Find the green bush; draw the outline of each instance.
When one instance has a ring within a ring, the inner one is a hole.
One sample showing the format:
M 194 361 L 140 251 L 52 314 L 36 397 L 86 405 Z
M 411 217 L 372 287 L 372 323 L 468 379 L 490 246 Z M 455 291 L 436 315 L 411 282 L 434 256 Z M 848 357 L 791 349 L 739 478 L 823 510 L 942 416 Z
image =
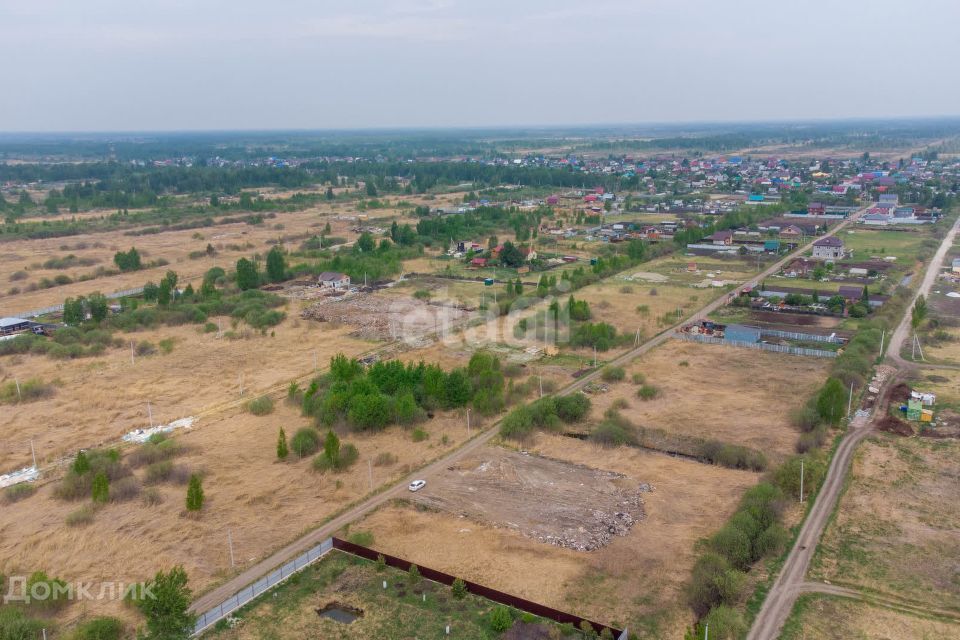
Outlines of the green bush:
M 316 430 L 309 428 L 301 428 L 295 433 L 290 442 L 290 450 L 294 452 L 299 458 L 307 457 L 313 454 L 319 449 L 320 441 L 319 435 Z
M 646 379 L 644 373 L 634 373 L 632 376 L 632 380 L 633 384 L 640 385 L 644 383 Z
M 412 431 L 412 440 L 415 442 L 421 442 L 429 438 L 429 433 L 422 429 L 417 428 Z
M 30 607 L 46 611 L 54 611 L 60 609 L 69 604 L 69 594 L 67 588 L 67 584 L 64 580 L 54 577 L 49 577 L 44 571 L 36 571 L 27 578 L 26 587 L 27 592 L 30 596 Z M 36 594 L 44 598 L 37 600 L 32 599 Z
M 145 465 L 149 465 L 164 461 L 169 460 L 179 455 L 183 452 L 182 448 L 177 441 L 162 434 L 154 434 L 149 441 L 145 442 L 129 455 L 127 459 L 129 466 L 133 468 L 138 468 Z
M 709 637 L 714 640 L 738 640 L 746 634 L 748 627 L 740 612 L 728 605 L 721 604 L 712 608 L 704 618 L 701 624 L 705 626 L 709 624 Z
M 710 552 L 700 557 L 694 566 L 692 579 L 687 591 L 688 601 L 691 607 L 698 616 L 704 616 L 714 605 L 736 603 L 743 589 L 746 578 L 745 574 L 734 569 L 724 557 L 716 553 Z
M 56 390 L 52 384 L 46 383 L 37 378 L 31 378 L 19 383 L 19 394 L 16 381 L 11 381 L 6 383 L 0 387 L 0 404 L 12 404 L 20 402 L 31 402 L 41 400 L 53 396 Z
M 30 640 L 41 637 L 42 629 L 49 625 L 48 621 L 28 618 L 21 609 L 10 606 L 0 607 L 0 637 L 4 640 Z
M 172 353 L 174 346 L 175 342 L 173 338 L 166 338 L 158 341 L 158 345 L 162 353 L 166 355 Z
M 349 469 L 359 459 L 359 453 L 355 445 L 347 443 L 341 446 L 339 450 L 339 454 L 332 460 L 324 453 L 315 457 L 312 463 L 314 471 L 322 472 L 331 471 L 335 473 L 341 473 Z
M 659 394 L 658 388 L 652 385 L 644 384 L 639 388 L 636 396 L 642 400 L 647 401 L 655 399 Z
M 110 617 L 98 617 L 82 623 L 81 623 L 70 636 L 70 640 L 119 640 L 123 634 L 124 626 L 120 620 Z
M 567 423 L 573 423 L 581 421 L 588 414 L 591 407 L 591 401 L 584 393 L 575 393 L 556 398 L 555 403 L 556 415 L 563 421 Z
M 468 590 L 465 582 L 461 578 L 456 578 L 453 582 L 451 586 L 451 593 L 453 598 L 458 600 L 464 598 L 467 594 Z
M 274 408 L 274 401 L 269 395 L 263 395 L 257 398 L 252 399 L 246 403 L 246 408 L 248 412 L 256 416 L 263 416 L 272 413 Z
M 501 633 L 507 631 L 512 626 L 513 621 L 510 609 L 508 607 L 500 605 L 493 608 L 489 616 L 489 626 L 494 632 Z
M 636 443 L 635 435 L 626 427 L 613 421 L 608 420 L 602 423 L 590 433 L 590 440 L 602 445 L 613 446 L 631 445 Z
M 623 367 L 607 366 L 602 369 L 601 378 L 606 382 L 618 382 L 624 380 L 626 375 Z
M 362 546 L 369 547 L 374 544 L 374 534 L 369 531 L 357 531 L 349 534 L 347 538 L 349 542 Z
M 533 421 L 533 412 L 526 406 L 520 406 L 508 413 L 501 422 L 500 429 L 500 435 L 505 438 L 520 440 L 525 438 L 531 434 L 534 428 Z

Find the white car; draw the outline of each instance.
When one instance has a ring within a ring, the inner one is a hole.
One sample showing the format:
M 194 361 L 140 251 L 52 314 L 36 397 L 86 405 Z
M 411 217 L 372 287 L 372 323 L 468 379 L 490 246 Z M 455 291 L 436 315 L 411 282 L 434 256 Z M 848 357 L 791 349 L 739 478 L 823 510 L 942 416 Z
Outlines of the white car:
M 415 480 L 409 484 L 409 491 L 414 492 L 418 491 L 423 488 L 427 483 L 423 480 Z

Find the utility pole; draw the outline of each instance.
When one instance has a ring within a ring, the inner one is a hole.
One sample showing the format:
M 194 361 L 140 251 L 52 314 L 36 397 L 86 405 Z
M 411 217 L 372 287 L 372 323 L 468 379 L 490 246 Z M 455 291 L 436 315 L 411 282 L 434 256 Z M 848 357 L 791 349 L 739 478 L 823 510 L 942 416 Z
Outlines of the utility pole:
M 33 463 L 33 468 L 35 469 L 37 468 L 37 464 L 35 451 L 33 439 L 31 437 L 30 441 L 31 451 Z
M 882 331 L 880 347 L 880 358 L 884 357 L 883 356 L 884 343 L 885 335 L 885 329 Z
M 18 402 L 22 401 L 22 397 L 21 390 L 18 379 L 15 376 L 15 384 L 18 398 Z
M 232 538 L 232 533 L 228 528 L 228 541 L 229 551 L 230 555 L 231 567 L 235 567 L 235 559 Z
M 470 436 L 470 408 L 467 408 L 466 413 L 467 433 L 468 439 Z
M 241 372 L 239 375 L 239 395 L 242 396 L 244 392 L 243 387 L 243 375 Z
M 149 419 L 150 426 L 152 429 L 153 425 L 152 410 L 151 403 L 147 402 L 148 415 Z
M 849 395 L 848 402 L 848 410 L 847 415 L 848 419 L 850 418 L 852 406 L 853 383 L 851 382 Z
M 800 501 L 802 504 L 803 500 L 804 475 L 804 462 L 801 458 L 800 481 Z
M 704 640 L 709 640 L 709 623 L 706 623 L 705 630 Z
M 596 368 L 597 364 L 597 349 L 595 345 L 594 348 L 594 360 L 593 367 Z
M 543 396 L 542 375 L 543 374 L 538 374 L 539 386 L 539 393 L 541 399 Z
M 132 340 L 130 343 L 130 357 L 131 365 L 135 364 L 134 363 L 134 345 Z

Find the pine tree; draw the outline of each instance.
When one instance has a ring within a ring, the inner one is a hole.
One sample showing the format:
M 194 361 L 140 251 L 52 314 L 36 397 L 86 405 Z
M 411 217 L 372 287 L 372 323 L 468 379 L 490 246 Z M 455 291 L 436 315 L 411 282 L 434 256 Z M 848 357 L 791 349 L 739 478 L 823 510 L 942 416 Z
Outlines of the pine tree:
M 109 499 L 109 480 L 106 474 L 101 471 L 96 474 L 93 480 L 91 491 L 93 501 L 99 503 L 106 503 Z
M 190 476 L 186 500 L 186 507 L 188 511 L 198 511 L 202 509 L 204 498 L 204 494 L 201 482 L 200 475 L 194 474 Z
M 277 456 L 279 460 L 284 460 L 288 457 L 289 451 L 286 436 L 283 428 L 280 428 L 277 445 Z

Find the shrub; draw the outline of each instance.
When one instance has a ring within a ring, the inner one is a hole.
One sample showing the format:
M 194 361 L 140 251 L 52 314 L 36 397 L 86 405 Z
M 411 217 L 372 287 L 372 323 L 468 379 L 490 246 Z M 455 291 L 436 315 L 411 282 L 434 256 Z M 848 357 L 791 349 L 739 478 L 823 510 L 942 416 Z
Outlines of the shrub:
M 408 571 L 408 580 L 411 586 L 415 586 L 419 584 L 421 580 L 421 575 L 418 566 L 412 563 Z
M 120 620 L 110 617 L 98 617 L 80 624 L 74 631 L 69 640 L 120 640 L 124 630 L 124 625 Z
M 717 640 L 736 640 L 743 637 L 748 629 L 741 613 L 732 607 L 725 604 L 721 604 L 712 608 L 703 620 L 703 624 L 709 626 L 709 637 Z
M 508 607 L 500 605 L 493 608 L 489 616 L 489 626 L 494 632 L 501 633 L 506 631 L 512 626 L 513 622 L 511 612 Z
M 348 537 L 348 542 L 362 546 L 369 547 L 374 544 L 374 533 L 367 531 L 359 531 L 351 533 Z
M 579 393 L 563 396 L 556 398 L 555 403 L 556 415 L 563 421 L 567 423 L 573 423 L 578 422 L 584 418 L 589 412 L 591 405 L 591 401 L 585 394 Z
M 128 476 L 119 480 L 110 488 L 109 497 L 112 502 L 121 502 L 133 499 L 139 495 L 140 491 L 140 485 L 136 478 L 132 476 Z
M 616 398 L 611 404 L 611 408 L 615 410 L 621 410 L 629 408 L 629 404 L 625 398 Z
M 347 443 L 341 446 L 338 454 L 335 459 L 330 459 L 325 453 L 317 456 L 313 461 L 313 469 L 319 472 L 325 472 L 329 470 L 335 473 L 341 473 L 349 469 L 359 459 L 359 453 L 355 445 Z
M 751 532 L 731 522 L 723 527 L 710 538 L 710 546 L 717 553 L 722 556 L 734 567 L 741 570 L 747 569 L 753 561 L 753 546 L 751 538 Z
M 597 638 L 596 630 L 593 628 L 592 624 L 585 620 L 582 620 L 580 626 L 581 632 L 585 638 Z
M 263 395 L 251 400 L 246 403 L 246 407 L 247 411 L 256 416 L 263 416 L 272 413 L 274 406 L 273 399 L 267 395 Z
M 277 459 L 284 460 L 288 457 L 289 451 L 286 436 L 283 428 L 280 428 L 278 436 L 276 451 Z
M 451 594 L 454 599 L 463 599 L 466 595 L 468 591 L 466 584 L 462 579 L 456 578 L 453 582 L 451 586 Z
M 42 571 L 36 571 L 28 577 L 26 584 L 26 591 L 30 597 L 30 606 L 48 611 L 59 609 L 69 604 L 70 595 L 67 588 L 67 584 L 64 580 L 49 576 Z M 41 599 L 34 599 L 37 595 Z
M 398 459 L 397 456 L 389 452 L 381 452 L 374 458 L 373 465 L 378 467 L 385 466 L 390 466 L 397 463 Z
M 299 458 L 307 457 L 315 453 L 319 448 L 320 441 L 318 433 L 313 428 L 301 428 L 295 434 L 290 442 L 290 449 L 297 454 Z
M 144 443 L 128 456 L 128 464 L 133 468 L 138 468 L 145 465 L 149 465 L 168 460 L 182 453 L 182 449 L 179 443 L 175 440 L 169 438 L 162 434 L 154 434 L 162 437 L 151 437 L 151 440 Z
M 376 571 L 380 572 L 384 571 L 386 567 L 386 562 L 385 558 L 382 554 L 378 554 L 376 561 Z
M 24 499 L 34 494 L 36 490 L 35 485 L 25 482 L 7 487 L 4 492 L 4 499 L 7 504 L 11 504 Z
M 652 385 L 647 384 L 643 384 L 640 388 L 637 393 L 637 397 L 642 400 L 647 401 L 655 399 L 659 394 L 658 388 Z
M 412 440 L 415 442 L 421 442 L 429 438 L 429 434 L 423 429 L 418 428 L 413 430 L 412 435 Z
M 793 499 L 799 499 L 801 462 L 803 463 L 804 496 L 810 496 L 817 490 L 826 472 L 826 465 L 820 456 L 808 455 L 791 456 L 775 470 L 773 476 L 773 482 L 783 493 Z
M 163 502 L 162 495 L 156 488 L 148 488 L 142 492 L 142 501 L 145 506 L 154 506 Z
M 759 558 L 769 556 L 775 556 L 781 553 L 786 547 L 790 540 L 790 532 L 781 525 L 775 523 L 759 533 L 754 542 L 754 557 Z
M 93 501 L 99 503 L 105 503 L 110 500 L 109 479 L 105 472 L 99 471 L 93 477 L 91 488 L 91 496 Z
M 641 385 L 645 382 L 646 379 L 644 374 L 639 372 L 632 374 L 632 381 L 634 384 Z
M 0 387 L 0 404 L 11 404 L 21 402 L 29 402 L 36 401 L 53 396 L 56 390 L 52 384 L 45 383 L 37 378 L 31 378 L 19 383 L 19 393 L 16 381 L 10 381 Z
M 801 434 L 796 446 L 797 453 L 803 454 L 821 448 L 827 439 L 827 430 L 824 424 L 810 432 Z
M 622 425 L 612 421 L 605 421 L 598 426 L 590 435 L 590 440 L 602 445 L 611 446 L 619 446 L 636 443 L 636 439 L 630 431 Z
M 722 556 L 716 553 L 707 553 L 699 558 L 694 567 L 692 578 L 687 590 L 687 596 L 690 606 L 698 616 L 704 616 L 714 605 L 735 603 L 739 597 L 744 585 L 746 576 L 730 566 L 729 562 Z
M 66 518 L 66 524 L 71 527 L 84 526 L 92 523 L 94 519 L 94 510 L 87 505 L 68 514 Z
M 601 378 L 606 382 L 618 382 L 624 380 L 625 376 L 625 371 L 623 367 L 605 366 L 601 373 Z
M 505 416 L 500 425 L 500 435 L 505 438 L 522 439 L 528 436 L 533 431 L 533 412 L 526 406 L 520 406 L 513 410 Z
M 160 349 L 163 354 L 168 354 L 172 353 L 174 346 L 174 339 L 170 338 L 165 338 L 158 341 L 158 345 Z
M 148 356 L 152 355 L 156 353 L 156 349 L 152 343 L 144 340 L 138 343 L 135 349 L 136 355 L 141 356 Z

